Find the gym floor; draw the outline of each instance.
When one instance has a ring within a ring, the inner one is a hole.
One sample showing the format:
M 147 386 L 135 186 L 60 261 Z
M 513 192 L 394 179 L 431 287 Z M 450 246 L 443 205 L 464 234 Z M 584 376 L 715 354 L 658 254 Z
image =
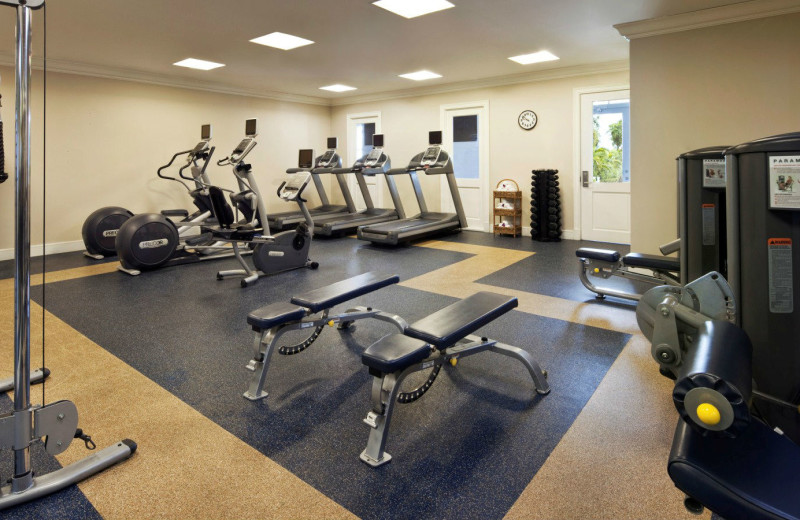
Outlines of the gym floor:
M 6 511 L 4 518 L 511 518 L 691 518 L 665 471 L 677 415 L 671 402 L 671 382 L 660 376 L 636 323 L 633 303 L 611 298 L 601 303 L 579 283 L 576 247 L 608 245 L 573 241 L 550 243 L 472 232 L 465 232 L 396 249 L 371 246 L 351 238 L 314 241 L 312 255 L 321 268 L 278 274 L 242 290 L 236 280 L 215 281 L 215 271 L 234 266 L 234 259 L 168 268 L 134 277 L 116 272 L 116 261 L 96 263 L 75 252 L 47 257 L 44 297 L 41 274 L 33 276 L 32 365 L 41 366 L 42 307 L 45 303 L 46 366 L 53 372 L 45 388 L 45 403 L 68 398 L 78 406 L 81 426 L 101 448 L 128 437 L 140 446 L 132 458 L 64 492 Z M 267 383 L 268 398 L 254 403 L 243 398 L 252 374 L 244 368 L 252 356 L 253 337 L 245 317 L 250 310 L 368 271 L 399 275 L 401 282 L 334 308 L 364 305 L 399 314 L 410 323 L 481 289 L 519 297 L 519 307 L 480 330 L 482 335 L 525 349 L 549 372 L 550 395 L 538 396 L 525 369 L 516 361 L 486 352 L 445 367 L 428 394 L 415 403 L 397 406 L 386 446 L 393 462 L 374 470 L 357 458 L 367 443 L 369 427 L 362 422 L 370 406 L 371 377 L 359 359 L 363 349 L 393 329 L 375 320 L 358 321 L 354 331 L 326 330 L 309 350 L 294 356 L 273 356 Z M 13 364 L 13 262 L 0 262 L 3 327 L 0 377 L 10 375 Z M 89 453 L 78 439 L 54 460 L 36 446 L 33 465 L 41 472 L 79 460 Z M 0 452 L 0 475 L 11 476 L 11 452 Z M 0 412 L 12 410 L 12 400 L 0 396 Z M 42 403 L 42 387 L 34 386 L 31 400 Z M 32 269 L 41 273 L 41 260 L 34 258 Z

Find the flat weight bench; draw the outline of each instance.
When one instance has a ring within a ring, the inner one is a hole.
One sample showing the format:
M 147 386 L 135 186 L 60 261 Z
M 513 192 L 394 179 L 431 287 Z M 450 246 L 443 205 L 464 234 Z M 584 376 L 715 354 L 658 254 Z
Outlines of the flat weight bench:
M 271 357 L 281 337 L 291 331 L 313 328 L 308 337 L 300 343 L 289 346 L 281 346 L 277 351 L 283 355 L 292 355 L 303 351 L 315 341 L 326 325 L 333 326 L 337 323 L 340 330 L 348 329 L 354 321 L 366 318 L 372 318 L 393 324 L 402 332 L 409 326 L 401 317 L 367 307 L 355 307 L 335 315 L 330 315 L 330 308 L 358 297 L 399 282 L 398 275 L 385 275 L 368 272 L 292 298 L 289 303 L 279 302 L 262 307 L 249 313 L 247 321 L 255 332 L 254 349 L 254 358 L 248 363 L 247 368 L 254 372 L 254 376 L 244 397 L 251 400 L 259 400 L 267 397 L 268 393 L 263 390 Z
M 619 252 L 613 250 L 589 248 L 580 248 L 575 251 L 580 263 L 579 277 L 582 283 L 587 289 L 595 293 L 598 299 L 603 299 L 607 295 L 638 301 L 642 295 L 623 291 L 611 288 L 602 288 L 595 285 L 589 280 L 589 275 L 606 279 L 615 276 L 648 283 L 655 286 L 662 285 L 680 286 L 680 281 L 677 275 L 680 270 L 680 263 L 679 258 L 637 253 L 630 253 L 622 257 Z M 630 270 L 630 268 L 650 269 L 652 276 Z
M 550 390 L 545 373 L 525 350 L 471 334 L 519 305 L 516 298 L 489 292 L 480 292 L 455 303 L 407 327 L 403 333 L 388 335 L 372 345 L 363 353 L 362 360 L 373 377 L 371 396 L 372 408 L 364 420 L 371 428 L 367 446 L 360 456 L 361 460 L 374 467 L 387 463 L 392 457 L 384 451 L 390 422 L 395 402 L 409 403 L 421 398 L 433 383 L 442 365 L 449 361 L 454 364 L 456 359 L 488 350 L 517 359 L 528 369 L 538 394 L 547 394 Z M 429 379 L 420 387 L 410 392 L 401 393 L 400 388 L 403 381 L 409 374 L 431 368 Z

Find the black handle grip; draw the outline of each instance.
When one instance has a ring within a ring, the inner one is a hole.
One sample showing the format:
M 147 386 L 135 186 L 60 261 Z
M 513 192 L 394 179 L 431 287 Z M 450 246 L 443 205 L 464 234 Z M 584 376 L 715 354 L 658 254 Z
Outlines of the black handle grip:
M 4 182 L 8 179 L 9 175 L 5 171 L 5 159 L 3 139 L 3 124 L 0 119 L 0 183 Z

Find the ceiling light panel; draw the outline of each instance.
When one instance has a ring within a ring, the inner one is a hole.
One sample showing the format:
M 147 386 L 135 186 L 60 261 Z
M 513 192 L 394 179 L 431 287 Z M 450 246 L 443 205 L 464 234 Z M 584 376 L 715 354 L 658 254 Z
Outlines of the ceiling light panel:
M 289 50 L 303 46 L 312 44 L 315 42 L 303 38 L 279 32 L 273 32 L 273 33 L 249 40 L 252 42 L 259 44 L 284 50 Z
M 224 64 L 203 60 L 192 58 L 188 58 L 178 62 L 174 63 L 172 65 L 183 67 L 196 69 L 201 70 L 210 70 L 221 67 L 225 66 Z
M 558 60 L 560 58 L 553 54 L 548 51 L 539 51 L 539 52 L 528 54 L 516 56 L 508 58 L 509 59 L 516 62 L 524 65 L 543 62 Z
M 358 88 L 340 84 L 334 84 L 332 85 L 325 86 L 318 89 L 323 90 L 334 92 L 342 92 L 355 90 Z
M 441 78 L 442 76 L 438 74 L 425 70 L 415 72 L 406 74 L 400 75 L 400 77 L 417 81 L 429 80 L 430 79 Z
M 372 4 L 409 19 L 439 11 L 454 7 L 454 4 L 446 0 L 378 0 Z

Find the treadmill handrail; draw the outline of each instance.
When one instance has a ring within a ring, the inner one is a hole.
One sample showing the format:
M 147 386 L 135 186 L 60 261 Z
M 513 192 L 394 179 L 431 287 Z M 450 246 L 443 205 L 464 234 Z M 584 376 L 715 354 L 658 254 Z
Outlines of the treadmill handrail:
M 424 169 L 424 171 L 427 175 L 431 175 L 444 174 L 454 173 L 451 162 L 449 167 L 445 166 L 446 167 L 430 168 Z
M 342 174 L 353 173 L 355 170 L 351 167 L 347 167 L 349 168 L 335 168 L 331 169 L 330 173 L 337 174 Z
M 402 168 L 392 168 L 386 172 L 386 175 L 394 175 L 407 174 L 417 170 L 416 169 Z
M 312 170 L 309 168 L 290 168 L 286 170 L 286 174 L 290 174 L 302 172 L 308 172 Z
M 340 169 L 338 168 L 333 168 L 328 167 L 324 168 L 314 168 L 309 171 L 314 174 L 323 174 L 338 173 L 334 171 Z

